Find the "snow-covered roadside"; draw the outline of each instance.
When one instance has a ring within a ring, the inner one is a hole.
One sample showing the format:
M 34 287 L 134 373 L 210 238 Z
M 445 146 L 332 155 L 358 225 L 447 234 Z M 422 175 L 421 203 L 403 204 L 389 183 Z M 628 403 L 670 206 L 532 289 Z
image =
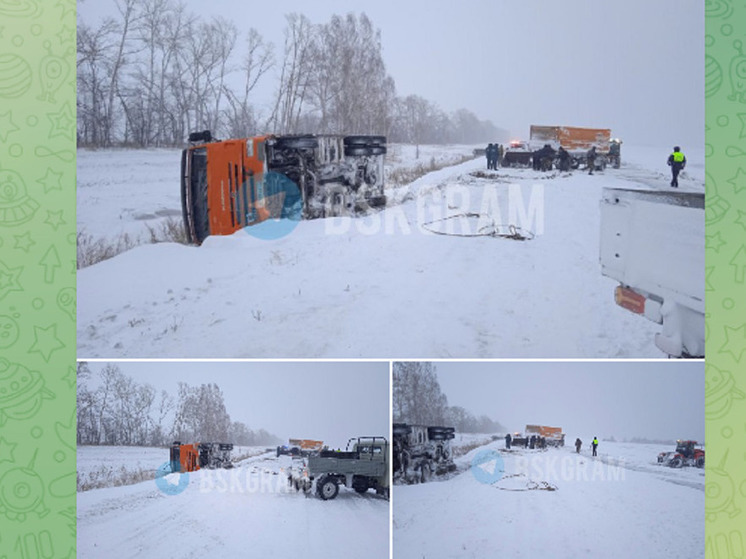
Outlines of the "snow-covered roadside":
M 164 494 L 152 480 L 129 486 L 93 490 L 77 494 L 77 557 L 84 558 L 140 559 L 170 557 L 197 558 L 207 556 L 232 557 L 276 557 L 343 558 L 350 557 L 385 559 L 389 557 L 389 502 L 370 492 L 364 496 L 343 488 L 335 500 L 327 502 L 313 496 L 307 498 L 288 488 L 283 473 L 287 465 L 281 459 L 260 456 L 244 460 L 231 470 L 205 470 L 189 474 L 188 485 L 182 493 L 171 496 Z
M 474 450 L 461 458 L 464 473 L 441 482 L 396 487 L 394 503 L 394 556 L 438 558 L 467 557 L 536 557 L 573 558 L 588 556 L 615 558 L 640 557 L 702 557 L 704 550 L 704 471 L 693 468 L 674 470 L 650 463 L 650 453 L 658 446 L 601 442 L 598 458 L 591 457 L 588 448 L 578 454 L 568 447 L 543 451 L 504 451 L 504 442 L 496 442 Z M 500 458 L 486 463 L 500 474 L 488 480 L 475 476 L 469 466 L 479 453 L 491 450 Z

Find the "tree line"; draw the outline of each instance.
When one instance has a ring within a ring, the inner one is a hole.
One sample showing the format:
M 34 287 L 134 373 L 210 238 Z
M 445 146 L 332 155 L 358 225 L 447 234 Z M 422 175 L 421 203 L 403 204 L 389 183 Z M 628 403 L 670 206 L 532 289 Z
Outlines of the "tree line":
M 457 432 L 468 433 L 501 433 L 507 431 L 501 424 L 485 415 L 477 417 L 462 407 L 456 406 L 449 406 L 446 395 L 441 392 L 435 366 L 428 362 L 396 362 L 393 368 L 393 418 L 395 423 L 404 423 L 424 425 L 438 425 L 455 427 Z
M 381 34 L 365 14 L 334 15 L 327 23 L 312 24 L 306 16 L 294 13 L 285 16 L 284 42 L 278 50 L 253 28 L 241 29 L 225 17 L 216 16 L 206 21 L 189 12 L 184 4 L 174 0 L 115 0 L 118 15 L 95 26 L 79 20 L 77 31 L 77 139 L 80 146 L 103 147 L 118 145 L 149 147 L 182 145 L 190 132 L 209 128 L 215 137 L 244 137 L 262 133 L 383 134 L 392 142 L 421 143 L 481 143 L 505 139 L 505 132 L 463 108 L 450 114 L 418 95 L 397 96 L 393 78 L 387 73 L 382 55 Z M 255 100 L 258 83 L 274 78 L 274 95 L 268 108 Z
M 275 445 L 280 442 L 279 438 L 263 429 L 253 430 L 241 422 L 232 421 L 225 406 L 223 394 L 218 385 L 213 383 L 194 386 L 179 382 L 176 398 L 163 389 L 159 394 L 152 385 L 137 382 L 122 372 L 116 364 L 108 364 L 95 375 L 86 362 L 79 362 L 77 369 L 77 445 L 165 446 L 176 440 L 187 442 L 229 442 L 243 446 Z

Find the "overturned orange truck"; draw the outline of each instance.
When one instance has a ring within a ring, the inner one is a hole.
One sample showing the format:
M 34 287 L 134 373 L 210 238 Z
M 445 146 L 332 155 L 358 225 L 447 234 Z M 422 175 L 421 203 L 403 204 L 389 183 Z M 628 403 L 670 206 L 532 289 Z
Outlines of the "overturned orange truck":
M 179 441 L 175 441 L 170 448 L 170 459 L 171 471 L 183 473 L 197 471 L 203 468 L 224 468 L 228 469 L 233 467 L 230 454 L 233 449 L 233 444 L 229 443 L 199 443 L 183 444 Z
M 190 243 L 201 244 L 209 235 L 229 235 L 240 229 L 271 219 L 307 219 L 356 214 L 385 205 L 383 162 L 386 151 L 385 136 L 297 135 L 268 135 L 219 141 L 214 139 L 209 131 L 190 134 L 188 147 L 181 152 L 181 191 L 182 211 L 187 238 Z

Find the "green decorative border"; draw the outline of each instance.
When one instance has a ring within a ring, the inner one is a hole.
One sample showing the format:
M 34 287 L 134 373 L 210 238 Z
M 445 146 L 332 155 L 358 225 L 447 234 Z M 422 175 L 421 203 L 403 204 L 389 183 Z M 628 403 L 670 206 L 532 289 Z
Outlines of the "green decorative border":
M 742 25 L 746 18 L 746 2 L 711 0 L 705 3 L 705 54 L 706 192 L 706 304 L 707 314 L 705 392 L 706 437 L 707 447 L 705 533 L 707 558 L 717 559 L 743 556 L 745 547 L 746 519 L 743 511 L 746 504 L 746 388 L 743 359 L 746 348 L 746 34 Z
M 70 558 L 75 556 L 76 512 L 75 396 L 76 240 L 75 190 L 76 90 L 76 0 L 0 0 L 0 559 L 25 558 Z

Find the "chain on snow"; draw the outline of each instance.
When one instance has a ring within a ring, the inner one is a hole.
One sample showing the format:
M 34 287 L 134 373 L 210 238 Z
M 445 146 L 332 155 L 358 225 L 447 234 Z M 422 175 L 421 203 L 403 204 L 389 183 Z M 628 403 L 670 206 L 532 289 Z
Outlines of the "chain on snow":
M 475 218 L 482 219 L 483 214 L 478 213 L 469 212 L 453 215 L 425 223 L 421 226 L 431 233 L 448 236 L 467 237 L 489 237 L 504 238 L 521 241 L 531 240 L 536 236 L 530 231 L 525 232 L 520 228 L 511 224 L 507 225 L 498 225 L 493 222 L 489 225 L 483 226 L 475 233 L 459 233 L 443 231 L 429 227 L 434 224 L 441 223 L 454 219 L 469 218 Z

